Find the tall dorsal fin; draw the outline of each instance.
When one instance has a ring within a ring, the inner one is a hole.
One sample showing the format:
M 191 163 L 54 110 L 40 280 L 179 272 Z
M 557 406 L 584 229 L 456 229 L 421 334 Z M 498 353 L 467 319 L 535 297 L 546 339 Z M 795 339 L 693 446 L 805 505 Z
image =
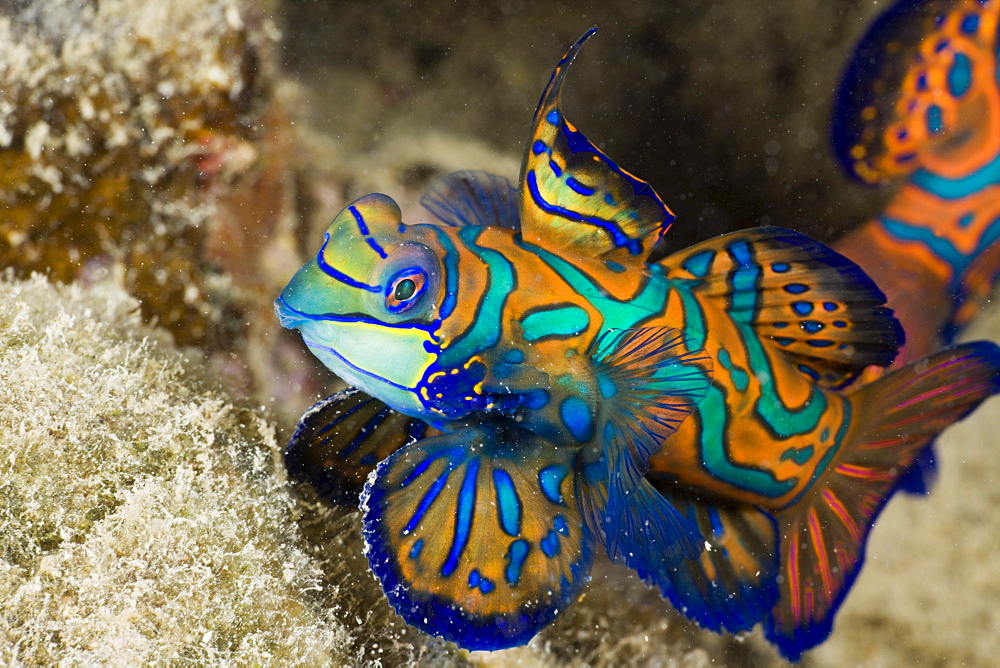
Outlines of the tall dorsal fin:
M 560 95 L 567 69 L 586 40 L 596 32 L 595 28 L 585 33 L 569 50 L 556 67 L 535 112 L 519 178 L 520 210 L 523 237 L 530 242 L 556 250 L 632 264 L 642 263 L 673 221 L 674 216 L 647 183 L 620 168 L 566 120 L 561 108 Z

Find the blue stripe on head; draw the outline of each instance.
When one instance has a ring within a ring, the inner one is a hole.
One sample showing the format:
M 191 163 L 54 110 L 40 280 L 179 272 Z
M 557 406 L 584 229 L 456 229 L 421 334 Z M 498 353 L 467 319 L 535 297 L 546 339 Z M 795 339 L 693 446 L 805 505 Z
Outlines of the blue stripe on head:
M 330 233 L 324 233 L 324 242 L 317 255 L 317 264 L 322 271 L 329 276 L 351 287 L 366 290 L 370 292 L 381 293 L 381 286 L 374 286 L 358 281 L 334 268 L 326 262 L 324 256 L 326 248 L 330 240 Z
M 352 205 L 348 207 L 354 217 L 360 232 L 366 239 L 366 241 L 372 249 L 378 253 L 382 259 L 386 259 L 387 255 L 385 252 L 373 238 L 371 238 L 369 229 L 362 216 L 355 206 Z

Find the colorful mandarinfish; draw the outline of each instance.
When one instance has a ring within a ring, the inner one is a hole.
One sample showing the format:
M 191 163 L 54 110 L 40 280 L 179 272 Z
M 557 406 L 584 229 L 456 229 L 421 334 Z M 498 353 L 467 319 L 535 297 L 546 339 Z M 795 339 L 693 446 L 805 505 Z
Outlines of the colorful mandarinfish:
M 887 302 L 905 328 L 907 341 L 895 365 L 919 359 L 949 342 L 991 296 L 1000 274 L 1000 88 L 997 65 L 1000 2 L 973 0 L 902 0 L 879 17 L 861 41 L 843 79 L 834 109 L 832 126 L 835 151 L 845 169 L 864 183 L 904 182 L 881 215 L 838 242 L 835 248 L 859 264 L 887 294 Z M 929 446 L 902 482 L 905 490 L 925 493 L 934 477 L 934 453 Z
M 316 257 L 299 270 L 276 302 L 278 317 L 332 370 L 358 389 L 331 396 L 306 412 L 285 454 L 292 477 L 310 480 L 323 495 L 344 501 L 360 494 L 367 557 L 392 606 L 410 624 L 470 649 L 496 649 L 524 644 L 581 594 L 599 546 L 617 563 L 628 565 L 704 628 L 735 633 L 763 624 L 766 636 L 791 660 L 823 640 L 860 567 L 870 526 L 914 458 L 931 439 L 999 389 L 1000 349 L 985 341 L 952 347 L 852 392 L 840 391 L 868 366 L 892 363 L 903 334 L 876 285 L 847 259 L 801 234 L 774 227 L 731 233 L 651 263 L 646 258 L 675 218 L 648 184 L 619 168 L 566 120 L 558 101 L 566 70 L 591 31 L 572 47 L 556 68 L 535 114 L 517 189 L 503 178 L 480 172 L 456 172 L 433 185 L 422 200 L 439 223 L 404 225 L 398 206 L 386 195 L 370 194 L 349 205 L 331 222 Z

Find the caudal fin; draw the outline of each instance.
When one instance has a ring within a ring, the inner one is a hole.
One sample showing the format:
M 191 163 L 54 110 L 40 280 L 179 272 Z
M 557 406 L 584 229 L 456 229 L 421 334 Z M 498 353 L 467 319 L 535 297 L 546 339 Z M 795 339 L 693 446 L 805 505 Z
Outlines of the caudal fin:
M 781 541 L 779 571 L 779 598 L 766 625 L 766 635 L 789 660 L 797 660 L 803 652 L 825 639 L 832 629 L 833 618 L 862 565 L 867 534 L 886 501 L 899 486 L 900 480 L 929 441 L 945 428 L 968 414 L 989 396 L 1000 391 L 1000 348 L 991 342 L 975 342 L 949 348 L 889 374 L 851 394 L 847 399 L 852 413 L 849 430 L 834 461 L 816 484 L 797 503 L 777 515 Z

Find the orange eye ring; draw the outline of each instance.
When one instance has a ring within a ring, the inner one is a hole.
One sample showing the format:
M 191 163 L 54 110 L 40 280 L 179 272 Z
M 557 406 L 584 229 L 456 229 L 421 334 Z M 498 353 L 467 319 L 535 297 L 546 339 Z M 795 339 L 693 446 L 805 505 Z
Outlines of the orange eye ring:
M 390 312 L 399 313 L 407 310 L 417 303 L 426 289 L 427 279 L 425 272 L 417 268 L 408 268 L 396 274 L 388 283 L 386 289 L 385 305 Z

